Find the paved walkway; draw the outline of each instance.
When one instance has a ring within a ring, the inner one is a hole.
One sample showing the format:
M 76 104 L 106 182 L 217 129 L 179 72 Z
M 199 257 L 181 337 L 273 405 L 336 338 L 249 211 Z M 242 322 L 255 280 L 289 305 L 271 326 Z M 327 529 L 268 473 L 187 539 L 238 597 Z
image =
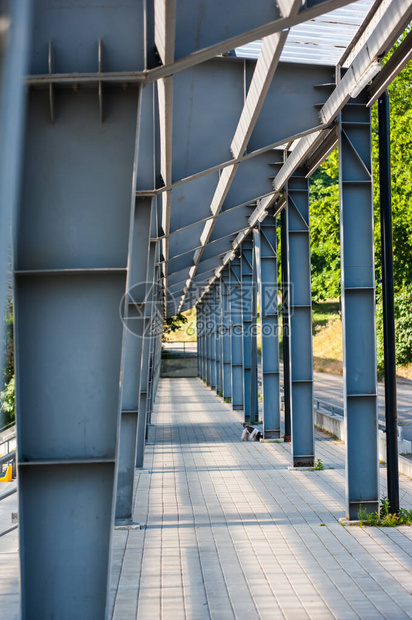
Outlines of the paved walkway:
M 114 619 L 225 619 L 281 618 L 300 619 L 352 618 L 393 620 L 412 617 L 412 528 L 344 528 L 337 521 L 344 513 L 344 444 L 319 434 L 315 453 L 327 467 L 324 471 L 304 472 L 289 471 L 290 449 L 285 443 L 257 444 L 240 442 L 241 416 L 220 400 L 197 379 L 163 379 L 160 385 L 150 444 L 147 448 L 145 466 L 136 483 L 135 520 L 145 525 L 143 530 L 116 530 L 111 589 L 111 612 Z M 401 477 L 401 505 L 412 509 L 412 480 Z M 385 492 L 384 469 L 382 469 L 382 496 Z
M 241 415 L 222 402 L 197 379 L 163 379 L 160 385 L 149 445 L 146 450 L 145 470 L 137 476 L 134 519 L 145 526 L 142 530 L 115 530 L 109 617 L 118 620 L 170 620 L 279 619 L 381 619 L 395 620 L 412 617 L 412 528 L 343 528 L 337 521 L 344 513 L 344 444 L 319 434 L 315 454 L 328 468 L 318 472 L 290 472 L 290 447 L 282 443 L 240 443 Z M 19 620 L 18 537 L 15 531 L 0 538 L 0 619 Z M 412 509 L 412 480 L 401 477 L 401 505 Z M 7 501 L 5 527 L 15 506 L 15 495 Z M 382 469 L 382 494 L 385 494 L 384 476 L 386 471 Z

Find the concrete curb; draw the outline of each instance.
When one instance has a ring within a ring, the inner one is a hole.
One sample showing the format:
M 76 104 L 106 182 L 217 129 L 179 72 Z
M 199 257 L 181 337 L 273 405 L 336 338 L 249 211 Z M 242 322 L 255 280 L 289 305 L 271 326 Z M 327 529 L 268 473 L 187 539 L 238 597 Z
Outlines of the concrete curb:
M 345 437 L 344 420 L 343 416 L 336 414 L 332 415 L 315 409 L 314 414 L 314 421 L 315 427 L 328 433 L 333 435 L 338 439 L 344 441 Z M 412 478 L 412 462 L 401 454 L 408 454 L 412 452 L 412 446 L 410 441 L 406 440 L 398 440 L 399 460 L 399 472 L 411 478 Z M 379 457 L 380 461 L 386 463 L 386 434 L 379 429 L 379 440 L 378 444 L 379 450 Z

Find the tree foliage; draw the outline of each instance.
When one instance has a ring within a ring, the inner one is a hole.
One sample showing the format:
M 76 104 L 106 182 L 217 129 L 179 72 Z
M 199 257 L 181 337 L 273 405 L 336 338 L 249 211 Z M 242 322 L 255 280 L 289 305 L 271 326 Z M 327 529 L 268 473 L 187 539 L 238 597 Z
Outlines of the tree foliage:
M 164 323 L 163 334 L 163 340 L 167 337 L 168 334 L 173 333 L 179 330 L 183 324 L 187 323 L 188 321 L 187 317 L 182 313 L 177 314 L 165 319 Z
M 315 301 L 337 298 L 340 294 L 340 284 L 339 205 L 338 166 L 338 152 L 336 149 L 332 154 L 321 166 L 312 179 L 310 185 L 311 235 L 311 255 L 312 293 Z
M 397 365 L 405 365 L 412 362 L 412 283 L 395 295 L 395 338 L 396 360 Z M 384 369 L 383 329 L 383 317 L 382 304 L 378 302 L 377 309 L 377 362 L 379 374 L 382 374 Z
M 15 420 L 16 411 L 15 410 L 15 379 L 14 374 L 5 388 L 0 394 L 0 410 L 1 414 L 0 426 L 3 426 L 7 425 Z
M 412 63 L 409 63 L 402 71 L 389 87 L 391 110 L 391 163 L 394 263 L 394 274 L 395 290 L 400 291 L 412 281 L 412 123 Z M 310 186 L 311 202 L 312 289 L 315 300 L 335 298 L 340 295 L 339 199 L 338 176 L 338 153 L 337 148 L 312 177 Z M 375 236 L 375 258 L 377 278 L 381 277 L 379 194 L 378 112 L 376 103 L 372 109 L 372 150 L 374 190 Z M 397 46 L 396 45 L 383 62 L 387 61 Z M 401 38 L 397 45 L 405 38 L 406 32 Z

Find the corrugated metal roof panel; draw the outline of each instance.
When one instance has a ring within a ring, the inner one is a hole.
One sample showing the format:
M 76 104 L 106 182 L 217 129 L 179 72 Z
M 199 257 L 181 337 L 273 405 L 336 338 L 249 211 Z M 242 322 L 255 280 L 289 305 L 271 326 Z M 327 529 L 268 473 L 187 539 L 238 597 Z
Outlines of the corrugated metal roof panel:
M 290 31 L 280 59 L 284 62 L 288 62 L 329 65 L 333 66 L 337 64 L 365 18 L 373 4 L 375 0 L 358 0 L 354 3 L 293 27 Z M 256 41 L 235 50 L 237 56 L 245 58 L 257 58 L 261 48 L 261 41 Z

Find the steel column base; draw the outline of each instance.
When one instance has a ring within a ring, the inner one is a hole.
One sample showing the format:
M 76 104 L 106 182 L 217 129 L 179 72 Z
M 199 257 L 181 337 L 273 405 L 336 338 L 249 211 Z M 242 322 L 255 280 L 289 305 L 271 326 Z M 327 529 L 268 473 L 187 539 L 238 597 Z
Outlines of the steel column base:
M 243 410 L 243 405 L 232 405 L 232 409 L 237 410 Z
M 380 509 L 380 505 L 379 501 L 373 500 L 366 500 L 364 501 L 359 501 L 353 502 L 349 501 L 349 514 L 346 514 L 346 519 L 349 521 L 354 521 L 359 520 L 359 513 L 361 510 L 366 512 L 368 514 L 379 513 Z
M 281 434 L 281 433 L 280 429 L 268 430 L 265 429 L 263 435 L 264 439 L 276 439 L 280 438 Z
M 123 526 L 130 525 L 133 523 L 133 519 L 131 518 L 121 519 L 123 518 L 116 518 L 115 521 L 115 527 L 118 526 Z
M 293 459 L 293 468 L 305 468 L 310 467 L 308 468 L 314 467 L 314 455 L 304 455 L 302 456 L 294 456 Z

